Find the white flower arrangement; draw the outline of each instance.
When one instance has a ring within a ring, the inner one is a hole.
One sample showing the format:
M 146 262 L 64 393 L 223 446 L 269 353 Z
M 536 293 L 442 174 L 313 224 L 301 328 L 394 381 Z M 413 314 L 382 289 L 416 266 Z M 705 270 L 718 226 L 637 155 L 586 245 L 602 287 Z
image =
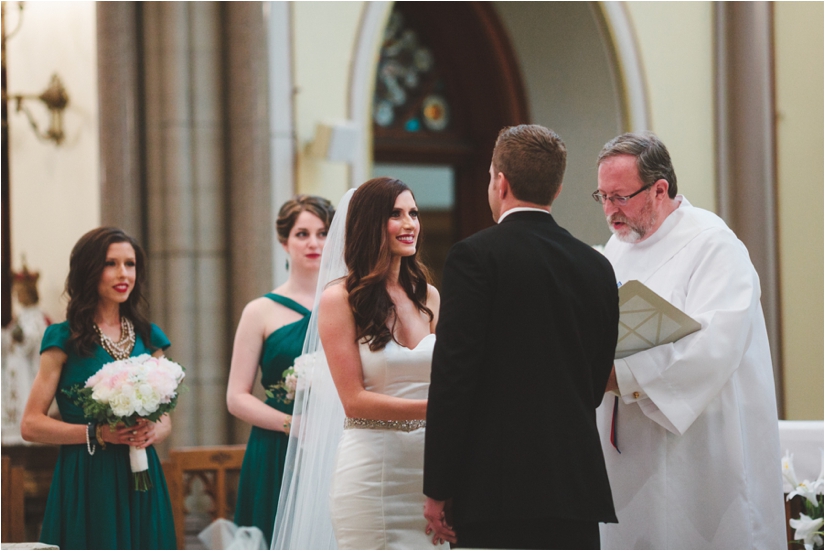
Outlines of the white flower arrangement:
M 818 497 L 823 494 L 825 471 L 825 456 L 823 456 L 823 467 L 817 480 L 813 482 L 806 480 L 799 482 L 796 476 L 793 465 L 793 455 L 788 450 L 782 460 L 782 473 L 785 480 L 793 489 L 787 496 L 788 501 L 798 495 L 804 498 L 804 513 L 800 513 L 799 519 L 790 519 L 789 524 L 795 530 L 794 541 L 801 542 L 807 550 L 816 549 L 823 549 L 823 501 Z
M 301 355 L 295 359 L 294 365 L 288 368 L 282 373 L 283 381 L 270 386 L 264 391 L 269 398 L 275 399 L 286 405 L 292 403 L 295 398 L 296 391 L 306 383 L 306 377 L 309 369 L 314 366 L 315 358 L 315 353 Z
M 109 362 L 87 380 L 83 387 L 77 385 L 65 393 L 74 399 L 75 403 L 83 409 L 85 416 L 98 422 L 109 424 L 113 430 L 119 422 L 132 427 L 142 418 L 155 422 L 164 414 L 173 410 L 177 404 L 178 390 L 185 375 L 184 370 L 180 365 L 164 357 L 156 358 L 147 353 L 124 360 Z M 148 473 L 148 460 L 145 449 L 130 446 L 130 463 L 136 490 L 147 491 L 151 485 Z

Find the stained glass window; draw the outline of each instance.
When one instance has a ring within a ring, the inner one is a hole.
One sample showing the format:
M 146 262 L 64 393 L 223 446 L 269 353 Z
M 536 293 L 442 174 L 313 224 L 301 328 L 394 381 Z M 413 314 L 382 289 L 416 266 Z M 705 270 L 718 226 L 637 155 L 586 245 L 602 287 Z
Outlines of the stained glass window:
M 408 26 L 402 14 L 397 9 L 392 12 L 386 28 L 377 72 L 373 110 L 373 120 L 378 127 L 386 129 L 401 129 L 408 133 L 441 132 L 450 127 L 450 110 L 444 91 L 444 83 L 438 72 L 432 51 L 423 43 L 418 33 Z

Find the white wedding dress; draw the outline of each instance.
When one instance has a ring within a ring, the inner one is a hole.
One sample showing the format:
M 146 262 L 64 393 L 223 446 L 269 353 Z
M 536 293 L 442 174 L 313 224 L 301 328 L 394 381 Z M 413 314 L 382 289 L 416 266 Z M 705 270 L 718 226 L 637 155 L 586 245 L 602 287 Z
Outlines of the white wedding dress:
M 423 516 L 423 473 L 425 428 L 414 428 L 417 422 L 389 422 L 377 423 L 364 420 L 352 420 L 347 423 L 357 425 L 344 431 L 338 446 L 330 495 L 330 505 L 333 528 L 339 549 L 434 549 L 431 538 L 425 534 L 426 522 Z M 366 344 L 359 345 L 365 388 L 369 391 L 407 399 L 427 399 L 435 335 L 430 333 L 412 350 L 390 341 L 383 350 L 371 352 Z M 383 424 L 390 428 L 364 428 Z

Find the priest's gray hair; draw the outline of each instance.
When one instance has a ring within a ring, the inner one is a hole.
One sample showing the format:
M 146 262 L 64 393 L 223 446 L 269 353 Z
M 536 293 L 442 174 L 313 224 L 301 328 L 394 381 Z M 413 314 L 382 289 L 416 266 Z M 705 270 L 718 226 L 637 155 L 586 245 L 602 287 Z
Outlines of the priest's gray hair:
M 646 131 L 635 133 L 625 133 L 609 141 L 603 148 L 598 157 L 597 165 L 607 158 L 619 155 L 631 155 L 635 157 L 640 180 L 646 185 L 651 185 L 661 178 L 669 183 L 668 194 L 671 199 L 677 195 L 677 179 L 668 150 L 662 141 L 652 132 Z

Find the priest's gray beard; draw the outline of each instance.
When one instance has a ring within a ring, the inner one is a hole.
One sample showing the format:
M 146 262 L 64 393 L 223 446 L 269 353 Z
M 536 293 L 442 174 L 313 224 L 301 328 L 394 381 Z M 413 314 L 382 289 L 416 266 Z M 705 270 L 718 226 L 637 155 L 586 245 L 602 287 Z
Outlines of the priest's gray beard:
M 653 206 L 653 200 L 648 196 L 644 206 L 637 217 L 630 219 L 618 212 L 606 217 L 610 231 L 621 241 L 628 243 L 638 243 L 648 236 L 648 234 L 655 225 L 657 221 L 657 216 Z M 614 229 L 612 223 L 616 221 L 626 224 L 623 229 L 619 230 Z

